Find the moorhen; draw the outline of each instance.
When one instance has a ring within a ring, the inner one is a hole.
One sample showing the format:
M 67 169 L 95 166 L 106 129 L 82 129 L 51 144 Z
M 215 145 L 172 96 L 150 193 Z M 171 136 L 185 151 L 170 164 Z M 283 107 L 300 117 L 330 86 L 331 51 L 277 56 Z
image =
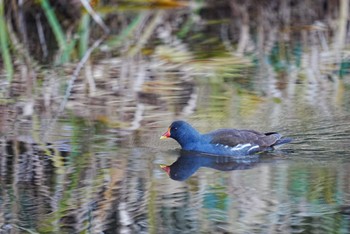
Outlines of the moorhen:
M 199 133 L 198 131 L 185 121 L 174 121 L 167 130 L 159 139 L 173 138 L 180 144 L 183 150 L 200 152 L 208 154 L 230 156 L 241 156 L 253 154 L 261 152 L 273 150 L 275 146 L 288 143 L 293 139 L 289 138 L 283 138 L 279 133 L 275 132 L 262 133 L 252 130 L 224 129 L 220 129 L 204 134 Z

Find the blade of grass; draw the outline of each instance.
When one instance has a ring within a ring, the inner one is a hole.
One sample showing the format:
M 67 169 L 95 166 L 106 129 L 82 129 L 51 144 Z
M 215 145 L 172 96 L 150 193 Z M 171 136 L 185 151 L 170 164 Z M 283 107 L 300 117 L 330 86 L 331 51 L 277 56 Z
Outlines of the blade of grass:
M 145 20 L 148 16 L 148 14 L 139 14 L 136 18 L 132 20 L 132 21 L 128 26 L 128 27 L 123 30 L 118 36 L 115 37 L 111 37 L 113 38 L 107 42 L 108 46 L 109 46 L 113 48 L 117 47 L 135 30 L 137 26 Z
M 52 29 L 55 35 L 55 36 L 60 48 L 63 49 L 66 47 L 66 39 L 64 33 L 52 8 L 47 0 L 40 0 L 41 6 L 42 7 Z
M 101 18 L 93 9 L 90 4 L 87 0 L 80 0 L 81 4 L 83 5 L 85 9 L 91 16 L 98 25 L 103 29 L 106 34 L 108 34 L 110 31 L 106 24 L 105 24 Z
M 204 5 L 203 0 L 195 0 L 197 7 L 194 9 L 192 14 L 185 23 L 177 33 L 177 36 L 180 38 L 185 38 L 192 28 L 195 22 L 194 21 L 194 17 L 200 15 L 200 11 Z
M 75 48 L 75 46 L 78 40 L 78 38 L 72 38 L 72 39 L 67 45 L 64 51 L 62 52 L 58 62 L 59 64 L 63 64 L 69 62 L 70 58 L 70 56 L 73 52 Z
M 143 46 L 147 43 L 148 39 L 152 36 L 152 34 L 156 28 L 161 22 L 163 18 L 164 14 L 164 12 L 162 11 L 157 11 L 154 16 L 152 20 L 148 23 L 143 33 L 139 39 L 137 44 L 132 48 L 130 50 L 128 53 L 128 57 L 132 57 L 141 50 Z
M 90 15 L 88 14 L 84 14 L 82 17 L 79 28 L 79 55 L 80 59 L 83 57 L 88 49 L 88 45 L 90 32 L 90 26 L 89 28 L 90 20 Z
M 67 44 L 65 35 L 59 22 L 56 16 L 54 11 L 48 1 L 49 0 L 40 0 L 40 3 L 43 10 L 45 14 L 52 29 L 60 49 L 64 55 L 64 53 L 66 53 L 67 48 Z M 67 56 L 63 56 L 61 57 L 65 57 Z
M 2 0 L 0 0 L 0 48 L 2 49 L 0 49 L 4 63 L 4 67 L 6 72 L 8 81 L 11 82 L 13 75 L 14 71 L 13 70 L 13 66 L 9 49 L 8 47 L 9 43 L 8 38 L 8 34 L 6 28 L 4 13 L 4 1 Z
M 185 38 L 192 28 L 194 24 L 193 18 L 191 16 L 181 28 L 177 34 L 178 37 L 182 39 Z

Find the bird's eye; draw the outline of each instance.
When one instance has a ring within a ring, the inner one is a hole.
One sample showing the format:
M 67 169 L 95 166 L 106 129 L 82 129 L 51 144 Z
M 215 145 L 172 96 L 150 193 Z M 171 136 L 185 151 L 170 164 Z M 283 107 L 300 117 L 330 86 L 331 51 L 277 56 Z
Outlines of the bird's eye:
M 173 127 L 173 130 L 176 131 L 177 129 L 177 127 Z

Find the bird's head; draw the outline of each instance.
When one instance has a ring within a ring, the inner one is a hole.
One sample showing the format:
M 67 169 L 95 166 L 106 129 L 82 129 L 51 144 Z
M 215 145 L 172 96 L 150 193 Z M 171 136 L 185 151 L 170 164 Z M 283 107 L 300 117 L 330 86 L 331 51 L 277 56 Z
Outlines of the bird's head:
M 175 121 L 170 125 L 168 129 L 160 138 L 161 139 L 172 138 L 176 140 L 182 147 L 183 148 L 192 141 L 196 140 L 200 135 L 197 130 L 192 127 L 191 125 L 184 121 Z

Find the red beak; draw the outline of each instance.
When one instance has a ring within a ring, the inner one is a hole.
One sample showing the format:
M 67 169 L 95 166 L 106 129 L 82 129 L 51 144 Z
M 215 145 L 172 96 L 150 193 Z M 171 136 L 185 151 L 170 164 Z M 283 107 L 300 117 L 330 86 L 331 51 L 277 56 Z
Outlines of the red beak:
M 170 132 L 170 128 L 168 128 L 167 132 L 166 132 L 159 138 L 161 139 L 165 139 L 170 137 L 171 136 Z
M 161 169 L 165 171 L 169 176 L 170 173 L 170 166 L 162 164 L 160 164 Z

